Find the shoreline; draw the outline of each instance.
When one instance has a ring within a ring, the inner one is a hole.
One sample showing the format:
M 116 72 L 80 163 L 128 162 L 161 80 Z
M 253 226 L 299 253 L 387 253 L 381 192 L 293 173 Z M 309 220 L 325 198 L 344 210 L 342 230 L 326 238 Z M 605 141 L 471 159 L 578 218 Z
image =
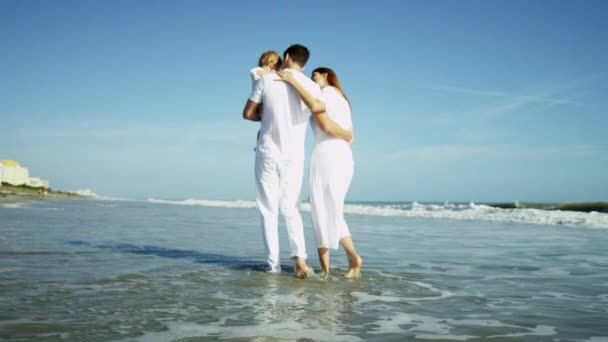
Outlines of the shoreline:
M 4 206 L 35 201 L 40 201 L 58 199 L 82 199 L 86 197 L 77 194 L 59 191 L 52 191 L 48 190 L 44 192 L 40 189 L 12 186 L 3 184 L 0 188 L 0 206 Z

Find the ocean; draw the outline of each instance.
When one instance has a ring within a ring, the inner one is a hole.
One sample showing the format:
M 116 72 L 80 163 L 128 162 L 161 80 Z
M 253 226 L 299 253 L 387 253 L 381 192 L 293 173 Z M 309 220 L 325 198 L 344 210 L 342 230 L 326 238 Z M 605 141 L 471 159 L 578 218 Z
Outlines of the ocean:
M 349 203 L 346 216 L 357 250 L 364 260 L 361 279 L 347 280 L 342 275 L 348 267 L 343 250 L 331 251 L 331 277 L 314 275 L 304 281 L 293 278 L 284 225 L 280 226 L 283 274 L 264 274 L 264 260 L 259 217 L 253 201 L 172 200 L 152 199 L 140 201 L 114 200 L 57 200 L 0 206 L 0 341 L 459 341 L 608 341 L 608 213 L 572 212 L 526 208 L 499 208 L 471 203 Z M 309 206 L 302 205 L 310 265 L 319 270 L 312 234 Z

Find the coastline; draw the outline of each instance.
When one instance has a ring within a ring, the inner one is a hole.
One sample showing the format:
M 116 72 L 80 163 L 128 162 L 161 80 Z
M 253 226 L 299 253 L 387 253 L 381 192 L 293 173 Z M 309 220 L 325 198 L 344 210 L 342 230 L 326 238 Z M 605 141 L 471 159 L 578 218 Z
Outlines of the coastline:
M 3 184 L 0 188 L 0 206 L 10 205 L 27 202 L 57 199 L 82 199 L 84 196 L 68 192 L 50 190 L 44 191 L 40 189 L 19 186 L 15 186 Z

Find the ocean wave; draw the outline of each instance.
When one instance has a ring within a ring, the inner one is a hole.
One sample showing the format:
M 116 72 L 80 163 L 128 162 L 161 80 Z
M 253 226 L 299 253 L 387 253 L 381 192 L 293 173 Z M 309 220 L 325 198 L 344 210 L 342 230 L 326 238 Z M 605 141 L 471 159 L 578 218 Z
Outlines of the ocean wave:
M 345 204 L 345 213 L 380 216 L 394 216 L 420 218 L 431 218 L 461 220 L 479 220 L 509 222 L 538 224 L 574 226 L 581 226 L 593 228 L 608 228 L 608 213 L 589 212 L 591 213 L 568 211 L 519 208 L 513 209 L 504 209 L 481 204 L 470 203 L 466 204 L 455 204 L 447 203 L 442 205 L 436 204 L 420 204 L 415 201 L 411 204 L 399 205 L 385 205 L 381 206 L 352 204 Z
M 80 189 L 71 191 L 68 192 L 74 194 L 91 199 L 103 201 L 134 201 L 133 199 L 117 197 L 106 196 L 97 194 L 93 190 L 89 189 Z
M 394 204 L 370 203 L 361 204 L 347 203 L 345 207 L 345 213 L 358 215 L 421 218 L 460 220 L 474 220 L 508 222 L 533 224 L 556 225 L 608 229 L 608 214 L 595 212 L 584 212 L 522 208 L 501 208 L 488 205 L 471 203 L 451 203 L 447 202 L 442 204 L 434 203 L 426 204 L 414 202 Z M 257 208 L 256 202 L 240 200 L 235 201 L 195 199 L 179 200 L 166 200 L 150 198 L 147 202 L 164 204 L 232 208 Z M 310 204 L 305 202 L 301 204 L 301 210 L 310 211 Z
M 100 196 L 98 195 L 90 189 L 80 189 L 76 190 L 69 191 L 69 193 L 70 193 L 85 197 L 92 197 L 96 198 Z

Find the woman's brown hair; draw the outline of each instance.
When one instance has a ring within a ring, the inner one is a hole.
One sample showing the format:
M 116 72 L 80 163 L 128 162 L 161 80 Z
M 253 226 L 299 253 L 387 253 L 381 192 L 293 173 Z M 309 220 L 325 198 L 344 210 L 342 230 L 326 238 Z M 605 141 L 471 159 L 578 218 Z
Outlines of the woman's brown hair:
M 336 74 L 332 69 L 325 67 L 321 67 L 314 69 L 312 73 L 313 75 L 316 71 L 317 72 L 321 74 L 327 74 L 327 78 L 328 84 L 337 89 L 350 105 L 350 101 L 349 100 L 342 89 L 340 83 Z

